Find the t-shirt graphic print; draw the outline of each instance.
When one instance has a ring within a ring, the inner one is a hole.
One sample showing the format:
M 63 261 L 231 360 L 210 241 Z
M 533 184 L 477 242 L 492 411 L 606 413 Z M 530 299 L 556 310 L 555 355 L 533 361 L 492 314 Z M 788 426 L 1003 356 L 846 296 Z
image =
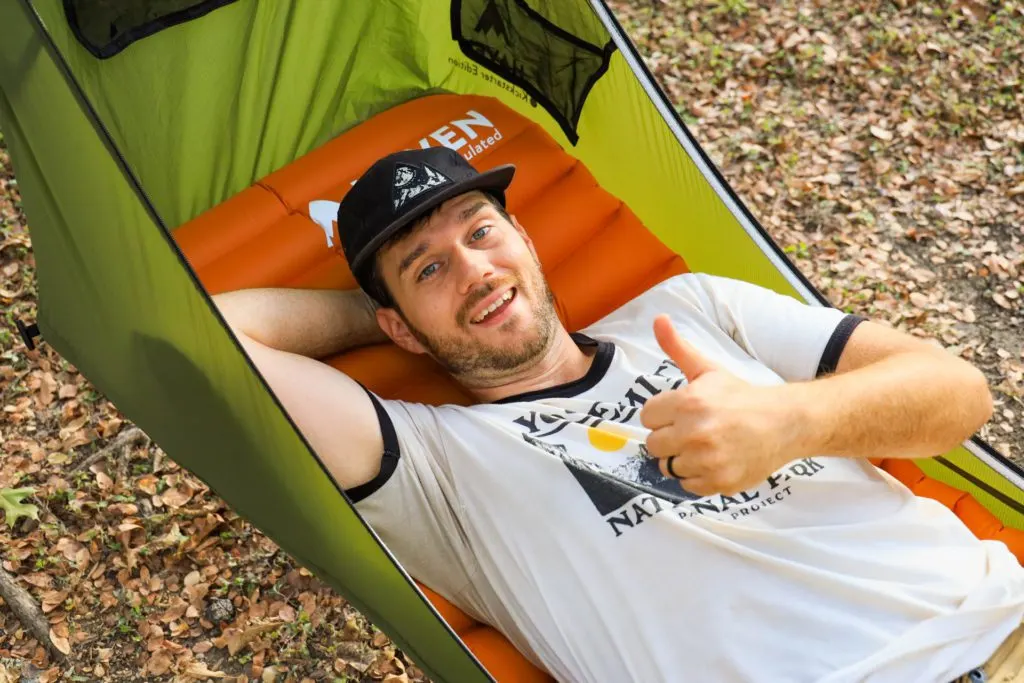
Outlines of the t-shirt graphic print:
M 732 495 L 694 496 L 677 479 L 663 477 L 645 447 L 648 430 L 640 423 L 640 411 L 651 396 L 686 387 L 686 378 L 654 340 L 653 319 L 667 312 L 679 333 L 709 359 L 748 383 L 765 386 L 810 380 L 833 369 L 860 320 L 835 309 L 810 306 L 751 284 L 700 274 L 684 274 L 662 282 L 572 337 L 593 358 L 585 376 L 569 383 L 473 406 L 430 406 L 375 397 L 387 454 L 378 479 L 351 493 L 358 510 L 410 574 L 477 619 L 496 626 L 522 653 L 561 681 L 691 681 L 696 671 L 706 680 L 859 681 L 951 680 L 985 660 L 1024 617 L 1024 571 L 1004 545 L 976 539 L 952 512 L 935 501 L 917 497 L 893 478 L 861 459 L 799 454 L 752 489 Z
M 551 410 L 540 412 L 534 409 L 512 421 L 523 429 L 523 438 L 527 443 L 561 459 L 602 515 L 617 509 L 638 495 L 654 496 L 672 503 L 699 498 L 684 489 L 679 480 L 666 477 L 660 472 L 657 459 L 650 456 L 644 443 L 647 430 L 638 424 L 640 411 L 648 399 L 664 391 L 677 389 L 688 381 L 672 359 L 665 359 L 652 374 L 637 376 L 634 384 L 617 403 L 593 402 L 584 414 Z M 565 431 L 571 424 L 585 428 L 586 440 L 569 447 Z

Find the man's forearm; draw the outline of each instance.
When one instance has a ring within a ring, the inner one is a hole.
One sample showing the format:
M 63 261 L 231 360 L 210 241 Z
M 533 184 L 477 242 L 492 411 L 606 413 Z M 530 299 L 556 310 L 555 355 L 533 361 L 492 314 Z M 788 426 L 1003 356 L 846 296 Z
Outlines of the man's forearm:
M 880 457 L 903 458 L 928 457 L 948 451 L 968 438 L 991 417 L 992 398 L 984 376 L 975 368 L 962 360 L 924 353 L 901 353 L 852 371 L 808 382 L 788 384 L 780 388 L 799 421 L 793 425 L 794 450 L 798 453 L 873 458 Z
M 362 291 L 318 290 L 275 288 L 254 288 L 223 293 L 212 297 L 231 328 L 269 347 L 319 359 L 354 347 L 386 340 Z

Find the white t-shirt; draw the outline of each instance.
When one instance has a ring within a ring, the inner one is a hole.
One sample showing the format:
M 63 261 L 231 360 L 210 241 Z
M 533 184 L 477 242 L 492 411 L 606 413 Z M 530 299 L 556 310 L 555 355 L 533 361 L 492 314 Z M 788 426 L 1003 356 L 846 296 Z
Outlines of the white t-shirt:
M 664 281 L 575 336 L 578 343 L 598 346 L 590 371 L 578 381 L 481 405 L 437 407 L 375 398 L 385 437 L 385 455 L 379 478 L 350 492 L 359 510 L 409 573 L 470 614 L 502 631 L 522 653 L 561 681 L 948 681 L 983 663 L 1024 617 L 1024 569 L 1002 543 L 978 540 L 951 511 L 933 500 L 921 498 L 865 460 L 818 456 L 791 461 L 758 487 L 734 496 L 697 497 L 682 490 L 677 480 L 663 478 L 643 447 L 648 430 L 639 423 L 639 409 L 648 397 L 687 382 L 653 337 L 653 319 L 667 312 L 681 335 L 745 381 L 761 385 L 810 380 L 833 367 L 859 319 L 834 309 L 810 306 L 748 283 L 699 274 L 684 274 Z

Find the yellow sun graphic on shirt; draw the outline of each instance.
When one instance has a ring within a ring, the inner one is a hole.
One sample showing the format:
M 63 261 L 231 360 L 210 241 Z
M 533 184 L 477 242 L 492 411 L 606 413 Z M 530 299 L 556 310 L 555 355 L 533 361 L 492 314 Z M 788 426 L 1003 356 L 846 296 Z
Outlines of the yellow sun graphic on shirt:
M 591 445 L 598 450 L 609 452 L 613 452 L 621 449 L 627 444 L 628 436 L 623 432 L 612 427 L 606 426 L 588 428 L 588 438 Z

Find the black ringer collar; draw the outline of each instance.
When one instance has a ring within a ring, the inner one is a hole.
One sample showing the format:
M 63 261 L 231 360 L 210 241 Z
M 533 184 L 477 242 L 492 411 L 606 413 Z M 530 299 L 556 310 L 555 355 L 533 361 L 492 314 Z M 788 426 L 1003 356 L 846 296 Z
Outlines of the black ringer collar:
M 590 368 L 584 376 L 576 380 L 546 388 L 522 393 L 495 400 L 492 404 L 501 404 L 539 400 L 549 398 L 560 398 L 576 396 L 592 388 L 603 379 L 609 368 L 614 355 L 615 347 L 612 342 L 593 339 L 585 334 L 576 332 L 569 334 L 578 345 L 596 347 L 597 351 L 594 357 Z

